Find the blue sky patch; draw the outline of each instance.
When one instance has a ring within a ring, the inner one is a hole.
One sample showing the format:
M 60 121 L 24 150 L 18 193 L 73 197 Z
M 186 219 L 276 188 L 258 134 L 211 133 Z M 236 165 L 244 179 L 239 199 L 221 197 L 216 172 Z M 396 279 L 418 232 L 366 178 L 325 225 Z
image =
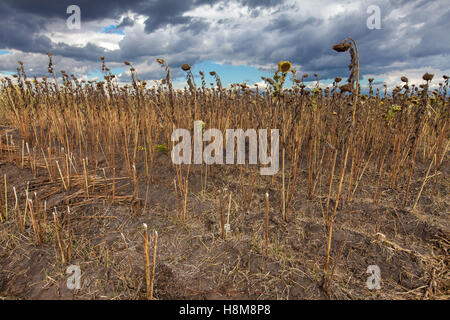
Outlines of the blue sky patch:
M 117 29 L 115 25 L 110 25 L 110 26 L 103 29 L 102 33 L 117 33 L 115 34 L 125 35 L 125 34 L 122 30 L 118 29 Z
M 88 78 L 91 79 L 98 78 L 99 81 L 103 81 L 104 79 L 104 73 L 100 70 L 89 70 L 87 74 Z M 115 75 L 125 72 L 125 70 L 126 69 L 118 67 L 120 68 L 111 68 L 110 72 Z
M 253 66 L 221 64 L 211 61 L 205 61 L 192 65 L 192 71 L 198 84 L 202 82 L 198 71 L 203 71 L 205 74 L 207 86 L 210 86 L 210 83 L 215 83 L 215 78 L 208 73 L 211 71 L 215 71 L 219 76 L 223 86 L 228 86 L 233 83 L 239 82 L 240 83 L 244 82 L 249 85 L 252 85 L 258 82 L 262 82 L 261 77 L 270 77 L 274 75 L 272 73 L 263 71 Z M 185 77 L 179 77 L 174 81 L 177 83 L 185 82 Z M 277 68 L 274 65 L 274 70 Z

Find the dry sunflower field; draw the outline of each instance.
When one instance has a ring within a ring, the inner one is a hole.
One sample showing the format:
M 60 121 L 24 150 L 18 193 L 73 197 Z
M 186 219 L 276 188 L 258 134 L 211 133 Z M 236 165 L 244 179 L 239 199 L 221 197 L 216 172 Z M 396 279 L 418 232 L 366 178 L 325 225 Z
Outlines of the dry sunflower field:
M 425 73 L 421 84 L 413 85 L 404 76 L 392 91 L 374 88 L 372 78 L 368 94 L 360 93 L 359 60 L 356 43 L 348 38 L 332 49 L 350 55 L 349 76 L 347 82 L 337 77 L 331 87 L 321 87 L 317 75 L 297 74 L 288 61 L 280 62 L 273 78 L 264 78 L 267 87 L 250 87 L 243 83 L 223 87 L 218 73 L 208 70 L 217 82 L 207 85 L 203 71 L 195 77 L 189 64 L 182 65 L 189 86 L 183 89 L 174 89 L 168 64 L 158 59 L 167 76 L 154 84 L 138 80 L 133 64 L 126 62 L 134 80 L 128 85 L 120 85 L 108 68 L 104 57 L 100 58 L 105 81 L 82 81 L 64 71 L 57 72 L 49 53 L 49 78 L 29 79 L 20 60 L 14 77 L 0 79 L 0 299 L 449 299 L 449 158 L 449 117 L 448 78 Z M 172 131 L 176 128 L 193 128 L 196 120 L 204 121 L 204 128 L 280 129 L 280 169 L 274 176 L 259 175 L 260 165 L 175 164 L 171 161 Z M 378 265 L 381 275 L 380 289 L 368 288 L 368 266 Z M 81 287 L 68 289 L 69 266 L 79 266 Z M 287 77 L 293 78 L 293 87 L 284 88 Z

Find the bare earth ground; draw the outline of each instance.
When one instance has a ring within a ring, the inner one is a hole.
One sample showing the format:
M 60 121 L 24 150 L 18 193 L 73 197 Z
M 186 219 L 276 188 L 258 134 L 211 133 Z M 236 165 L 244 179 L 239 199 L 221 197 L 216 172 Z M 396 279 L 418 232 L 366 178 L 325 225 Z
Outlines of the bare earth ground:
M 110 204 L 109 197 L 86 197 L 83 191 L 64 191 L 58 181 L 50 182 L 44 166 L 34 178 L 29 168 L 21 169 L 1 153 L 0 174 L 7 176 L 9 200 L 13 205 L 14 197 L 11 190 L 14 185 L 23 199 L 28 180 L 30 193 L 36 192 L 41 203 L 46 199 L 48 228 L 46 244 L 36 246 L 31 225 L 22 234 L 16 222 L 14 209 L 10 209 L 10 219 L 0 224 L 0 299 L 145 299 L 143 223 L 147 223 L 151 236 L 156 229 L 159 233 L 154 295 L 156 299 L 429 299 L 449 299 L 449 255 L 450 229 L 448 216 L 449 166 L 447 157 L 442 165 L 441 174 L 427 182 L 416 210 L 411 208 L 425 176 L 428 164 L 420 164 L 412 181 L 409 204 L 401 210 L 404 191 L 401 184 L 394 190 L 383 184 L 379 208 L 381 235 L 375 235 L 376 210 L 372 200 L 376 189 L 376 168 L 368 168 L 351 202 L 345 202 L 338 208 L 331 250 L 331 266 L 345 241 L 342 254 L 337 264 L 329 296 L 322 291 L 323 268 L 326 256 L 327 232 L 323 217 L 327 194 L 326 177 L 320 182 L 312 199 L 307 199 L 307 169 L 302 163 L 288 223 L 281 218 L 281 170 L 274 179 L 257 175 L 248 213 L 243 208 L 238 166 L 215 167 L 208 177 L 207 192 L 201 195 L 200 166 L 192 166 L 190 171 L 186 226 L 178 219 L 172 178 L 176 175 L 168 154 L 158 154 L 155 166 L 154 180 L 147 191 L 148 205 L 144 213 L 142 203 L 146 196 L 145 177 L 138 177 L 139 196 L 137 200 L 123 200 Z M 71 207 L 72 245 L 71 261 L 62 266 L 52 221 L 52 209 L 57 206 L 63 230 L 67 224 L 66 205 Z M 225 187 L 233 193 L 230 220 L 231 232 L 225 240 L 221 238 L 216 200 Z M 80 290 L 68 290 L 66 269 L 69 264 L 79 265 L 82 272 L 82 286 Z M 382 281 L 380 291 L 366 289 L 368 265 L 378 265 L 381 270 Z M 269 258 L 265 258 L 264 228 L 265 224 L 265 192 L 270 193 Z M 127 195 L 133 192 L 128 178 L 118 181 L 117 194 Z M 244 182 L 248 186 L 254 173 L 248 168 Z M 117 177 L 127 176 L 126 169 L 118 170 Z M 330 207 L 333 208 L 336 190 L 334 186 Z M 99 186 L 95 193 L 105 196 L 105 191 Z

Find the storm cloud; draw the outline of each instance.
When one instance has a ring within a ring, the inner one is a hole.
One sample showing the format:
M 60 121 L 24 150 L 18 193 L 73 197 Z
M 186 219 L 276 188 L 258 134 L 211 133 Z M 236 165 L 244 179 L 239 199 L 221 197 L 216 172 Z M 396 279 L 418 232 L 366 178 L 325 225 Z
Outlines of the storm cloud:
M 123 60 L 131 61 L 136 68 L 141 79 L 159 79 L 163 73 L 155 58 L 164 58 L 174 70 L 174 76 L 182 75 L 178 67 L 183 63 L 195 64 L 204 61 L 213 61 L 217 63 L 253 66 L 262 70 L 273 70 L 279 60 L 290 60 L 300 72 L 318 73 L 321 79 L 330 79 L 336 76 L 346 76 L 349 56 L 331 51 L 333 45 L 348 37 L 356 40 L 359 50 L 362 78 L 375 77 L 392 84 L 405 72 L 411 79 L 418 78 L 426 71 L 436 73 L 438 77 L 449 72 L 450 26 L 450 11 L 447 0 L 394 0 L 351 1 L 343 0 L 286 1 L 258 0 L 222 1 L 208 0 L 145 0 L 50 1 L 7 0 L 0 3 L 0 49 L 10 52 L 0 56 L 0 72 L 14 72 L 19 59 L 38 75 L 46 73 L 45 57 L 47 52 L 53 52 L 58 69 L 86 75 L 99 67 L 99 56 L 105 56 L 108 66 L 115 68 L 124 67 Z M 81 9 L 81 30 L 70 30 L 66 24 L 67 15 L 66 8 L 72 4 L 77 4 Z M 370 15 L 366 9 L 371 5 L 377 5 L 381 11 L 381 29 L 369 29 L 366 22 Z M 103 31 L 112 25 L 110 32 Z

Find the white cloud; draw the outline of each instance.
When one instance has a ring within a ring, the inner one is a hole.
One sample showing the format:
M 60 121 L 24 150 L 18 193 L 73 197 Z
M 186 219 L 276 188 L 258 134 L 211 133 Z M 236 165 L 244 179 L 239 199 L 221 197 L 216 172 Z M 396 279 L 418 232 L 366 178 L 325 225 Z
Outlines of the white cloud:
M 40 33 L 40 35 L 46 36 L 56 43 L 63 43 L 71 46 L 80 47 L 85 47 L 89 42 L 108 50 L 120 50 L 119 42 L 126 36 L 121 34 L 111 32 L 107 33 L 103 32 L 104 29 L 117 23 L 117 21 L 110 19 L 105 19 L 93 22 L 82 22 L 79 30 L 76 29 L 70 30 L 66 27 L 65 21 L 59 20 L 52 20 L 47 26 L 45 32 Z
M 89 31 L 85 32 L 75 33 L 69 34 L 61 32 L 53 32 L 49 34 L 46 34 L 52 41 L 58 43 L 63 43 L 72 46 L 79 47 L 83 47 L 89 43 L 92 43 L 97 45 L 108 50 L 116 50 L 120 49 L 119 43 L 125 36 L 120 34 L 114 33 L 102 33 L 93 31 Z
M 385 72 L 377 74 L 369 74 L 365 75 L 365 79 L 374 78 L 376 82 L 378 78 L 378 80 L 383 79 L 383 83 L 387 85 L 389 90 L 393 89 L 396 86 L 402 84 L 400 77 L 405 76 L 408 78 L 410 85 L 414 84 L 417 86 L 426 82 L 422 78 L 423 74 L 427 72 L 435 75 L 433 80 L 430 86 L 433 89 L 438 87 L 438 82 L 443 82 L 442 77 L 444 75 L 450 75 L 450 68 L 443 70 L 430 67 L 425 67 L 423 68 L 414 68 L 398 69 Z

